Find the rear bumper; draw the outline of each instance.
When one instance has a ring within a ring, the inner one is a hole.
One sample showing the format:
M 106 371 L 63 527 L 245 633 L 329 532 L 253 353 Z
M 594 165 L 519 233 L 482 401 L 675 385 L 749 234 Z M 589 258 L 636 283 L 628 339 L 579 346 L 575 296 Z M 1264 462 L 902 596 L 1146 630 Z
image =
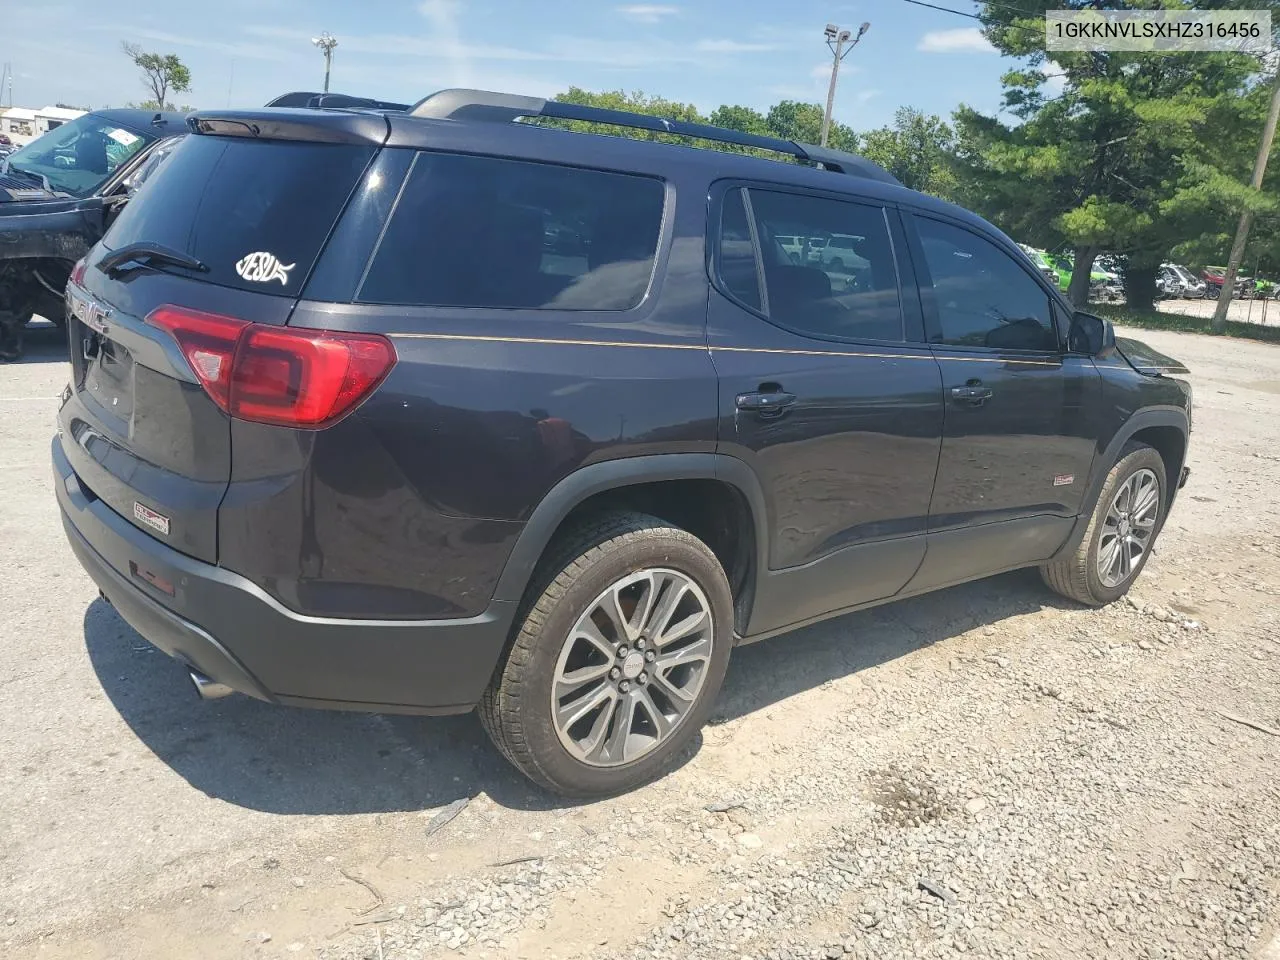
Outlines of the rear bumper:
M 452 713 L 468 711 L 480 698 L 501 655 L 517 604 L 495 600 L 477 617 L 449 620 L 354 620 L 311 617 L 290 611 L 256 585 L 241 576 L 182 554 L 133 526 L 83 488 L 55 436 L 52 447 L 56 492 L 67 537 L 80 563 L 123 618 L 153 645 L 216 681 L 263 700 L 301 706 L 406 713 Z

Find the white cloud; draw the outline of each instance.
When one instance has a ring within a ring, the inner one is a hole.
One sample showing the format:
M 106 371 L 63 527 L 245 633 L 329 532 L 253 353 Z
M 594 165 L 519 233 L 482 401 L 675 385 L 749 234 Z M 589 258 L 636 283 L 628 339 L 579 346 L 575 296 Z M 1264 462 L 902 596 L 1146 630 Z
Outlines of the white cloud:
M 421 0 L 418 9 L 431 26 L 434 40 L 440 44 L 449 63 L 451 82 L 460 87 L 470 87 L 470 60 L 467 49 L 461 39 L 459 23 L 460 0 Z
M 857 102 L 861 103 L 865 103 L 881 95 L 884 91 L 877 89 L 861 90 L 856 95 Z
M 667 5 L 636 4 L 635 5 L 618 6 L 617 10 L 623 16 L 634 21 L 646 23 L 657 23 L 667 17 L 679 14 L 679 7 Z
M 705 39 L 697 42 L 696 47 L 699 51 L 713 53 L 741 53 L 770 51 L 777 48 L 772 44 L 766 43 L 743 42 L 726 39 Z
M 918 43 L 917 50 L 922 52 L 937 53 L 966 52 L 989 53 L 996 52 L 979 28 L 974 27 L 932 31 L 925 34 Z

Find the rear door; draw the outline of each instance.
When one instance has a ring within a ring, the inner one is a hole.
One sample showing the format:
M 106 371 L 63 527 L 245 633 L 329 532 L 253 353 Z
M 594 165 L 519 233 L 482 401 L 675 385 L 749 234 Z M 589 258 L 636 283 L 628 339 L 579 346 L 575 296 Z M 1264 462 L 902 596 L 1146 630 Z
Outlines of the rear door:
M 206 133 L 187 137 L 149 180 L 147 189 L 131 200 L 68 286 L 72 380 L 59 416 L 62 446 L 87 494 L 174 548 L 207 562 L 217 560 L 217 509 L 226 490 L 231 469 L 230 416 L 201 385 L 191 364 L 200 364 L 206 377 L 230 370 L 230 360 L 212 344 L 183 352 L 174 338 L 160 326 L 166 305 L 254 323 L 283 325 L 335 221 L 377 149 L 378 131 L 385 137 L 386 121 L 358 117 L 347 130 L 328 128 L 317 134 L 329 142 L 304 139 L 309 129 L 301 122 L 278 130 L 290 139 L 266 139 L 262 126 L 245 122 L 206 125 Z M 241 135 L 223 136 L 207 132 L 215 128 Z
M 716 237 L 709 319 L 710 348 L 719 375 L 720 451 L 746 461 L 761 481 L 769 508 L 769 569 L 760 579 L 750 630 L 760 634 L 846 607 L 892 595 L 911 579 L 924 554 L 928 509 L 939 454 L 942 414 L 939 367 L 924 343 L 910 265 L 894 255 L 905 246 L 896 210 L 877 204 L 778 187 L 727 185 L 711 234 Z M 857 259 L 836 267 L 792 258 L 780 238 L 797 234 L 824 242 L 835 234 L 858 238 Z

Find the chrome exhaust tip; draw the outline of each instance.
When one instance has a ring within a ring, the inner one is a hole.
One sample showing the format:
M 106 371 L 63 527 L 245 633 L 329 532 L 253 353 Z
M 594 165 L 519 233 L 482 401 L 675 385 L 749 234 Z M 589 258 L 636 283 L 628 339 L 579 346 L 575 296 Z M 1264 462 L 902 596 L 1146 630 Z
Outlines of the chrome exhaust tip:
M 231 687 L 210 678 L 197 671 L 192 669 L 189 674 L 197 693 L 202 700 L 216 700 L 227 696 L 235 692 Z

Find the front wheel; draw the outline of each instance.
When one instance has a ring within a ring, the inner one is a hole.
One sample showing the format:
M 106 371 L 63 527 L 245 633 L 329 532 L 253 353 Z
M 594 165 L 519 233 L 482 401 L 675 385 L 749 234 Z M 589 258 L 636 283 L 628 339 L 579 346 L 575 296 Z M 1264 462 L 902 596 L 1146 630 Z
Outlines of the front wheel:
M 1102 606 L 1118 599 L 1128 591 L 1147 561 L 1162 524 L 1167 505 L 1165 464 L 1157 451 L 1145 443 L 1128 444 L 1107 476 L 1088 527 L 1075 553 L 1068 558 L 1044 564 L 1040 569 L 1045 583 L 1057 593 L 1090 606 Z
M 701 540 L 654 517 L 630 513 L 605 516 L 565 537 L 545 566 L 532 603 L 527 606 L 512 647 L 480 703 L 480 718 L 490 737 L 507 758 L 530 779 L 558 793 L 579 797 L 604 795 L 625 791 L 658 775 L 682 752 L 704 723 L 724 677 L 732 640 L 733 606 L 727 579 L 714 554 Z

